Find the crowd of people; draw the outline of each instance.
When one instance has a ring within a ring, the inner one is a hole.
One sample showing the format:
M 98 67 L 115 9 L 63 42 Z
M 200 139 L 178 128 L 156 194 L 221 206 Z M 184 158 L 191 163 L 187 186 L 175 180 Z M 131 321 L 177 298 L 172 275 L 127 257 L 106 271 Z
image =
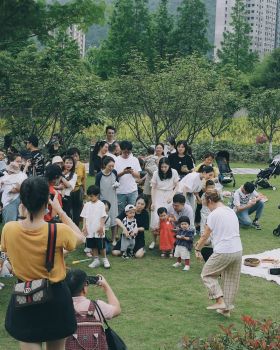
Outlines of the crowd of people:
M 74 250 L 81 243 L 86 257 L 92 259 L 88 267 L 95 269 L 100 266 L 110 269 L 109 253 L 127 260 L 134 258 L 143 258 L 146 252 L 145 232 L 150 230 L 153 237 L 147 248 L 153 250 L 158 246 L 161 258 L 176 258 L 176 262 L 172 260 L 172 267 L 190 271 L 190 252 L 194 249 L 197 258 L 205 261 L 201 276 L 211 298 L 216 302 L 208 308 L 228 317 L 234 306 L 234 299 L 238 289 L 242 254 L 239 225 L 261 229 L 259 221 L 263 211 L 266 197 L 256 191 L 254 185 L 248 182 L 233 193 L 225 191 L 219 181 L 219 169 L 214 165 L 215 155 L 207 150 L 201 163 L 197 165 L 190 147 L 185 141 L 169 138 L 165 144 L 159 143 L 149 148 L 146 155 L 137 158 L 133 153 L 133 144 L 126 140 L 118 142 L 115 128 L 109 125 L 105 130 L 106 138 L 96 143 L 92 156 L 95 174 L 95 185 L 86 186 L 86 166 L 80 161 L 80 149 L 73 147 L 60 154 L 56 141 L 51 146 L 52 156 L 48 164 L 39 148 L 39 139 L 33 134 L 25 142 L 26 150 L 20 153 L 14 148 L 0 150 L 0 181 L 3 227 L 1 241 L 0 276 L 16 276 L 20 283 L 45 278 L 51 282 L 56 301 L 37 306 L 36 312 L 30 314 L 23 309 L 16 309 L 14 296 L 12 296 L 7 312 L 5 325 L 9 334 L 20 341 L 22 349 L 29 349 L 29 344 L 47 341 L 48 349 L 64 349 L 66 337 L 72 335 L 76 327 L 75 310 L 94 308 L 86 298 L 88 282 L 83 270 L 72 274 L 68 279 L 68 287 L 65 281 L 66 273 L 64 259 L 65 252 Z M 54 267 L 50 274 L 46 271 L 42 257 L 48 245 L 49 225 L 57 225 L 56 256 Z M 101 278 L 99 285 L 103 287 L 108 296 L 110 306 L 100 303 L 104 313 L 110 318 L 120 313 L 119 303 L 107 282 Z M 224 197 L 230 197 L 231 208 L 223 203 Z M 195 244 L 195 235 L 200 237 Z M 255 212 L 255 219 L 249 218 Z M 220 285 L 219 276 L 223 279 Z

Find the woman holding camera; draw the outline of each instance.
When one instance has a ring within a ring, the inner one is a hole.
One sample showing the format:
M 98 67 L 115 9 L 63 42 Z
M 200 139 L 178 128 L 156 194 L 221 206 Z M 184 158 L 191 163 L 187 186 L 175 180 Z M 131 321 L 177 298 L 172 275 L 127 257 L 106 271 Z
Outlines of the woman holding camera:
M 65 338 L 74 332 L 76 328 L 76 323 L 74 310 L 70 292 L 64 281 L 66 274 L 66 268 L 64 260 L 63 249 L 70 251 L 74 250 L 77 245 L 84 242 L 85 238 L 79 229 L 65 213 L 58 202 L 56 194 L 53 200 L 49 200 L 49 185 L 43 177 L 31 177 L 23 182 L 20 189 L 20 197 L 22 204 L 21 211 L 24 216 L 21 221 L 10 222 L 5 225 L 2 232 L 1 241 L 2 250 L 8 254 L 10 260 L 19 283 L 41 279 L 48 279 L 52 297 L 44 303 L 17 308 L 15 294 L 12 295 L 6 314 L 5 327 L 9 334 L 20 342 L 20 350 L 42 350 L 42 342 L 46 342 L 46 350 L 63 350 L 65 345 Z M 55 246 L 55 253 L 54 266 L 49 273 L 46 268 L 46 253 L 48 244 L 49 228 L 44 218 L 48 204 L 50 204 L 63 223 L 57 225 L 57 236 Z

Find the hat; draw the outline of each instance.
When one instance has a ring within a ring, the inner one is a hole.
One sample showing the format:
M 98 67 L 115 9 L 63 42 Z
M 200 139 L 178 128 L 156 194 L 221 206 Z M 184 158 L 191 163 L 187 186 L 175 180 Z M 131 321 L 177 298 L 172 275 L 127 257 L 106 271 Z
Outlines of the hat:
M 67 272 L 66 278 L 65 280 L 67 284 L 72 296 L 74 296 L 80 293 L 82 290 L 88 278 L 87 274 L 82 270 L 80 269 L 72 269 Z
M 35 135 L 30 135 L 26 140 L 25 142 L 28 143 L 26 142 L 33 143 L 31 144 L 35 147 L 38 147 L 39 141 L 37 136 Z
M 7 166 L 6 171 L 13 174 L 18 174 L 20 172 L 20 168 L 18 164 L 14 162 L 12 162 Z
M 136 209 L 134 205 L 128 204 L 125 208 L 125 212 L 127 212 L 131 210 L 135 210 Z
M 52 164 L 59 163 L 63 163 L 63 159 L 59 156 L 54 156 L 52 159 Z

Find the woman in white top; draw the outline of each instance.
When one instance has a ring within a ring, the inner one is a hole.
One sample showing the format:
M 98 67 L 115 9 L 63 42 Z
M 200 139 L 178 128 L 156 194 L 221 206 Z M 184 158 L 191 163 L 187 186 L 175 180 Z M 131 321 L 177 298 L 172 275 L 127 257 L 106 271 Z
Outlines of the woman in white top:
M 242 257 L 242 246 L 240 238 L 238 218 L 233 210 L 226 206 L 221 202 L 221 198 L 217 190 L 213 191 L 205 194 L 205 201 L 211 212 L 208 217 L 206 226 L 203 234 L 195 246 L 196 258 L 203 259 L 200 252 L 206 241 L 211 237 L 213 249 L 213 253 L 204 265 L 201 275 L 203 281 L 209 292 L 209 299 L 216 299 L 216 303 L 206 308 L 210 310 L 215 310 L 226 317 L 230 317 L 230 312 L 234 307 L 234 300 L 238 290 L 239 285 Z M 222 288 L 218 281 L 220 275 L 222 279 Z
M 71 218 L 72 218 L 72 206 L 71 204 L 72 202 L 70 198 L 71 193 L 74 189 L 77 181 L 77 175 L 75 172 L 75 166 L 74 159 L 70 156 L 65 156 L 63 159 L 64 164 L 62 170 L 62 175 L 60 185 L 55 187 L 57 190 L 61 190 L 61 193 L 63 201 L 63 209 L 67 215 Z
M 151 196 L 152 201 L 151 208 L 151 222 L 150 226 L 154 237 L 154 239 L 148 248 L 154 249 L 158 233 L 159 223 L 159 218 L 157 212 L 158 207 L 167 207 L 172 201 L 173 196 L 177 192 L 179 181 L 179 177 L 178 172 L 170 167 L 170 163 L 168 158 L 164 157 L 159 160 L 158 170 L 154 172 L 151 182 L 152 187 Z

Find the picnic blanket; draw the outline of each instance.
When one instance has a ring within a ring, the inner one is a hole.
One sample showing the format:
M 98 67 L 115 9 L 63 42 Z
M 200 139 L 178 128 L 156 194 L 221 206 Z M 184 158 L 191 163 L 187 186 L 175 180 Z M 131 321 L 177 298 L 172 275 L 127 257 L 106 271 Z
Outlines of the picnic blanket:
M 258 254 L 247 255 L 242 257 L 242 264 L 241 273 L 263 278 L 269 281 L 273 281 L 280 285 L 280 275 L 273 275 L 269 274 L 269 268 L 278 267 L 280 267 L 280 249 L 273 249 L 275 250 L 266 251 L 262 253 Z M 245 258 L 256 258 L 260 260 L 265 259 L 272 259 L 279 260 L 279 263 L 275 264 L 272 263 L 262 262 L 257 267 L 253 267 L 245 266 L 243 263 Z

